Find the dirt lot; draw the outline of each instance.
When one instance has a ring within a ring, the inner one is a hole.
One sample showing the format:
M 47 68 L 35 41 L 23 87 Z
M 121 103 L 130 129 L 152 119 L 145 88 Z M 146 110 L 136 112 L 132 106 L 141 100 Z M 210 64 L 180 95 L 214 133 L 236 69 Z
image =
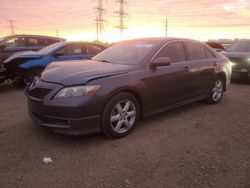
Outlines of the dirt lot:
M 17 187 L 61 187 L 115 187 L 167 187 L 176 188 L 201 187 L 232 188 L 239 187 L 246 188 L 250 187 L 250 84 L 233 83 L 229 88 L 222 101 L 217 105 L 209 105 L 199 102 L 151 117 L 142 121 L 131 135 L 125 138 L 117 140 L 110 140 L 101 135 L 89 137 L 68 137 L 45 131 L 33 125 L 26 113 L 26 100 L 21 89 L 15 89 L 11 86 L 0 85 L 0 188 Z M 46 164 L 42 161 L 44 156 L 52 157 L 54 163 Z

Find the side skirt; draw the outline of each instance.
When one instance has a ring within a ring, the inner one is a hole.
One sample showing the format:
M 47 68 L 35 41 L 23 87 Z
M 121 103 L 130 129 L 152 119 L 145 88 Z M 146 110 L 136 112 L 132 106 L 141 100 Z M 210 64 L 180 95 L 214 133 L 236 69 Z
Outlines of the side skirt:
M 172 104 L 166 106 L 151 110 L 151 111 L 146 112 L 143 114 L 143 118 L 146 118 L 159 113 L 166 111 L 182 106 L 198 101 L 205 99 L 209 96 L 206 95 L 204 95 L 196 97 L 181 101 L 182 102 L 179 102 Z

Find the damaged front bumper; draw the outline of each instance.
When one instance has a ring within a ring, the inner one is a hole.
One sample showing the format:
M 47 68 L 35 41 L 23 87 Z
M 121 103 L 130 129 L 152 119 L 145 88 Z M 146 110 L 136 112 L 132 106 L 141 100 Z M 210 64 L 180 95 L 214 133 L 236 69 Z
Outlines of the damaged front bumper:
M 8 79 L 8 73 L 7 69 L 6 69 L 2 66 L 0 66 L 0 83 L 1 83 Z

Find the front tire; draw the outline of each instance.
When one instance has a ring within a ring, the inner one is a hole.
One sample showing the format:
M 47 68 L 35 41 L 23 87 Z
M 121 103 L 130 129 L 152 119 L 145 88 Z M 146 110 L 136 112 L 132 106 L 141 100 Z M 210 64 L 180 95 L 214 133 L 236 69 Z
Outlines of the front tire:
M 140 110 L 139 104 L 137 98 L 129 93 L 123 92 L 115 96 L 109 101 L 104 109 L 102 119 L 102 130 L 104 134 L 108 137 L 113 138 L 121 138 L 126 136 L 130 133 L 131 133 L 137 123 L 139 118 Z
M 217 76 L 214 81 L 213 84 L 212 88 L 210 89 L 210 93 L 208 98 L 207 98 L 206 102 L 210 104 L 214 104 L 218 103 L 221 99 L 223 95 L 225 87 L 224 89 L 224 80 L 221 76 Z

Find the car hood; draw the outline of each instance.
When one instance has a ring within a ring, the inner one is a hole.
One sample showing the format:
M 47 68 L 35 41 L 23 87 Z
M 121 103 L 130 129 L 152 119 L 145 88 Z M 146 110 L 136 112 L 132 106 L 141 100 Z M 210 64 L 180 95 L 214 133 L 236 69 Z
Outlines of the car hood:
M 223 51 L 225 52 L 221 52 L 221 54 L 229 58 L 245 58 L 243 59 L 247 58 L 250 58 L 250 53 L 248 52 L 235 52 Z
M 65 61 L 53 63 L 50 64 L 41 75 L 41 80 L 48 82 L 58 83 L 64 85 L 68 86 L 69 85 L 73 85 L 84 84 L 92 80 L 105 77 L 113 76 L 126 73 L 134 67 L 135 66 L 129 65 L 114 64 L 110 63 L 100 62 L 90 60 L 86 60 L 78 61 L 80 60 L 76 60 L 74 61 Z
M 43 57 L 43 54 L 37 53 L 39 52 L 30 51 L 27 51 L 23 52 L 17 52 L 15 53 L 7 59 L 5 61 L 6 63 L 11 61 L 17 58 L 22 58 L 33 59 L 37 59 Z

